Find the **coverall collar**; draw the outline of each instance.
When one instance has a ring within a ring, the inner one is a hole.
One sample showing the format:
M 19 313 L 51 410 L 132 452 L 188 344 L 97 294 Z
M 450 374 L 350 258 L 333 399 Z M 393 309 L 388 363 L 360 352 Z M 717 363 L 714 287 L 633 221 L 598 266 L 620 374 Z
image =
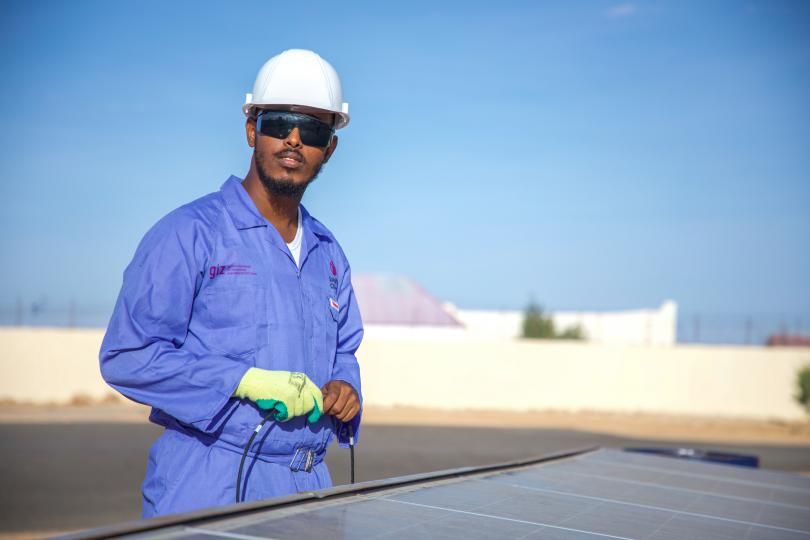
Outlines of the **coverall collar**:
M 261 214 L 244 188 L 241 183 L 243 180 L 235 176 L 231 175 L 220 188 L 226 208 L 230 214 L 236 228 L 240 230 L 257 227 L 266 227 L 269 223 Z
M 270 224 L 259 211 L 250 196 L 241 184 L 242 179 L 231 175 L 220 188 L 227 209 L 235 226 L 239 230 L 261 227 L 268 227 Z M 302 265 L 310 251 L 316 247 L 319 242 L 319 238 L 313 231 L 314 220 L 304 206 L 300 204 L 303 232 L 303 239 L 300 264 Z M 289 252 L 285 243 L 274 227 L 269 227 L 269 237 L 271 242 L 283 251 Z

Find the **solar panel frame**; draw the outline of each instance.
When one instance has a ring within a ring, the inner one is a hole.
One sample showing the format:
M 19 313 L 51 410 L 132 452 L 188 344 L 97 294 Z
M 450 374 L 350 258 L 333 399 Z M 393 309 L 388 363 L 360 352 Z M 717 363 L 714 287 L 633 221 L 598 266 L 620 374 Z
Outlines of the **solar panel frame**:
M 607 449 L 589 449 L 480 468 L 467 468 L 350 486 L 223 509 L 187 515 L 153 529 L 119 530 L 117 534 L 64 537 L 76 540 L 124 535 L 134 538 L 193 540 L 231 539 L 238 540 L 339 537 L 386 538 L 492 538 L 619 539 L 728 538 L 758 540 L 810 538 L 810 479 L 779 473 Z

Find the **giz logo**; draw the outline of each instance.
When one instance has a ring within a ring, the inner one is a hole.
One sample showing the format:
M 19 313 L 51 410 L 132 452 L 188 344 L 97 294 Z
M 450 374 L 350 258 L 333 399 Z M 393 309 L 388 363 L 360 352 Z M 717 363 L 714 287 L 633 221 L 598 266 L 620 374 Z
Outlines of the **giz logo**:
M 210 266 L 208 271 L 210 280 L 220 275 L 243 276 L 252 276 L 257 274 L 252 269 L 251 265 L 241 264 L 231 264 L 227 265 L 218 265 Z
M 209 269 L 209 275 L 210 279 L 214 279 L 217 275 L 221 275 L 224 274 L 226 266 L 222 265 L 217 265 L 215 266 L 211 266 Z

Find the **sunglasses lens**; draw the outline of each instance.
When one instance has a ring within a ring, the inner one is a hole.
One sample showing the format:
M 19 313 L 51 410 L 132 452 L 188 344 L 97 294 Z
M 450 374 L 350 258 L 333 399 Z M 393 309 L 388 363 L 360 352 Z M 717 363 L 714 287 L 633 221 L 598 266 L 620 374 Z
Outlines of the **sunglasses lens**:
M 303 144 L 318 147 L 325 147 L 329 142 L 332 135 L 332 129 L 324 123 L 316 121 L 314 123 L 308 126 L 304 125 L 299 125 L 299 128 Z
M 265 135 L 280 139 L 286 138 L 294 128 L 298 126 L 302 144 L 310 146 L 323 147 L 329 144 L 333 133 L 332 128 L 325 123 L 304 114 L 284 111 L 265 111 L 260 113 L 257 120 L 259 132 Z
M 259 118 L 259 124 L 258 128 L 261 134 L 275 138 L 282 139 L 287 137 L 294 127 L 294 124 L 290 122 L 286 122 L 280 119 L 275 119 L 266 115 L 261 115 Z

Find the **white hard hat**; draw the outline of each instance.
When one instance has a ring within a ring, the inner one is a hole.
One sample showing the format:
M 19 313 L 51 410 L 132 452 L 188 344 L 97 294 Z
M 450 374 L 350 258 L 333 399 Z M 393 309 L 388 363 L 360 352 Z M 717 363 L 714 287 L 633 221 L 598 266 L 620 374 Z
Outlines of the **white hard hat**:
M 273 57 L 264 64 L 259 71 L 254 84 L 252 94 L 246 94 L 246 101 L 242 108 L 245 115 L 249 116 L 253 108 L 266 108 L 273 105 L 294 106 L 336 114 L 335 129 L 339 129 L 349 124 L 348 103 L 343 102 L 341 83 L 338 74 L 328 62 L 312 51 L 299 49 L 289 49 Z

